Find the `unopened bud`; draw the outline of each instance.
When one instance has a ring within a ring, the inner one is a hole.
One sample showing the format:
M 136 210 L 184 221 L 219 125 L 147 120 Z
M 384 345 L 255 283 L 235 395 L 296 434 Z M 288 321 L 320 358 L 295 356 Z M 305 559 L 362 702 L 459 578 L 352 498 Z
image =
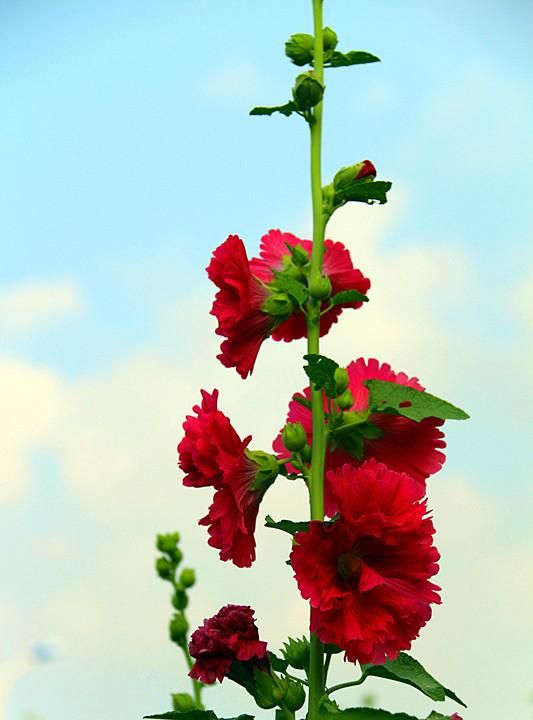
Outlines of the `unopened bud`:
M 310 445 L 306 444 L 303 448 L 300 453 L 302 459 L 304 463 L 309 463 L 311 462 L 312 454 L 312 449 Z
M 169 553 L 175 550 L 180 540 L 180 535 L 177 531 L 176 533 L 162 534 L 157 534 L 156 545 L 157 548 L 160 552 Z
M 182 611 L 188 606 L 188 598 L 186 594 L 183 589 L 177 589 L 172 598 L 172 604 L 177 610 Z
M 367 182 L 374 180 L 377 173 L 375 166 L 367 159 L 352 166 L 341 168 L 336 174 L 333 181 L 335 191 L 341 192 L 354 183 Z
M 302 423 L 287 423 L 282 431 L 282 441 L 285 448 L 291 452 L 296 452 L 301 451 L 306 444 L 307 440 L 307 435 Z
M 304 637 L 303 638 L 297 639 L 289 638 L 288 642 L 284 643 L 282 653 L 285 659 L 294 668 L 307 671 L 309 667 L 310 655 L 310 645 L 308 639 Z
M 314 41 L 313 36 L 305 33 L 297 33 L 290 37 L 285 44 L 285 54 L 295 65 L 302 66 L 312 63 L 313 59 Z
M 158 557 L 155 564 L 157 575 L 158 573 L 159 577 L 165 580 L 171 580 L 174 576 L 174 566 L 168 558 L 164 557 Z
M 325 27 L 323 30 L 323 44 L 324 52 L 333 51 L 336 47 L 338 43 L 338 37 L 336 33 L 329 27 Z
M 288 678 L 287 683 L 287 692 L 283 701 L 284 706 L 291 711 L 297 711 L 302 707 L 305 701 L 306 697 L 303 685 Z
M 270 709 L 276 707 L 285 697 L 287 690 L 287 682 L 275 675 L 254 668 L 254 697 L 258 706 L 263 709 Z
M 255 480 L 252 485 L 252 489 L 264 492 L 274 481 L 279 473 L 279 464 L 277 458 L 273 455 L 260 450 L 254 451 L 246 449 L 245 455 L 257 465 Z
M 328 298 L 331 294 L 332 290 L 332 286 L 329 277 L 325 276 L 315 276 L 311 281 L 309 285 L 309 292 L 312 297 L 318 299 L 322 300 Z
M 193 710 L 195 706 L 193 698 L 187 693 L 177 693 L 172 695 L 173 711 L 186 712 Z
M 347 410 L 353 406 L 354 402 L 354 398 L 352 393 L 350 390 L 346 390 L 346 391 L 336 398 L 336 402 L 341 410 Z
M 290 247 L 290 251 L 292 260 L 296 265 L 300 266 L 304 266 L 310 262 L 309 254 L 300 244 Z
M 185 617 L 182 613 L 174 615 L 169 624 L 169 632 L 171 640 L 176 643 L 183 643 L 189 627 L 188 623 Z
M 300 110 L 307 110 L 319 104 L 322 99 L 324 92 L 324 88 L 321 83 L 309 74 L 302 74 L 297 77 L 293 90 L 293 98 Z
M 338 366 L 334 373 L 334 379 L 337 395 L 341 395 L 344 391 L 348 389 L 349 385 L 349 377 L 348 373 L 346 369 Z
M 193 586 L 196 581 L 196 577 L 195 570 L 190 568 L 184 568 L 180 575 L 180 582 L 185 588 L 189 588 Z

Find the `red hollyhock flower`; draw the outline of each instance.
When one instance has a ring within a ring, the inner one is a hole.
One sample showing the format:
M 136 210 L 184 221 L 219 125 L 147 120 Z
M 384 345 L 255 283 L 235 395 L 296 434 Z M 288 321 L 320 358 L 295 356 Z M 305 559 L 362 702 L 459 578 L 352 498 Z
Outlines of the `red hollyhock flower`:
M 369 176 L 375 178 L 377 174 L 377 171 L 375 167 L 372 162 L 368 160 L 364 160 L 362 163 L 362 166 L 354 180 L 358 180 Z
M 340 445 L 333 451 L 328 449 L 326 456 L 326 469 L 330 470 L 340 467 L 345 463 L 359 465 L 364 459 L 373 458 L 384 463 L 393 470 L 406 473 L 423 485 L 428 477 L 438 471 L 444 462 L 446 456 L 439 450 L 445 448 L 444 435 L 438 428 L 444 421 L 434 418 L 427 418 L 418 423 L 400 415 L 381 413 L 371 413 L 367 421 L 380 430 L 382 436 L 374 438 L 362 437 L 363 459 L 355 457 Z M 414 378 L 410 378 L 403 372 L 395 373 L 387 363 L 381 364 L 375 359 L 367 360 L 360 358 L 346 366 L 350 382 L 349 386 L 355 401 L 349 410 L 359 412 L 368 410 L 369 392 L 362 382 L 371 379 L 378 379 L 394 382 L 420 390 L 426 389 Z M 309 444 L 312 444 L 312 412 L 293 399 L 289 405 L 287 422 L 300 422 L 306 430 Z M 281 458 L 287 457 L 288 453 L 283 446 L 280 433 L 272 446 Z M 306 399 L 310 397 L 309 387 L 301 393 Z M 332 514 L 336 511 L 328 502 L 328 513 Z
M 249 606 L 235 605 L 226 605 L 215 615 L 205 621 L 192 635 L 189 646 L 189 651 L 195 662 L 189 674 L 193 678 L 207 684 L 211 684 L 230 675 L 233 662 L 246 663 L 251 669 L 255 666 L 264 669 L 268 669 L 267 646 L 266 642 L 260 641 L 258 631 L 254 621 L 254 611 Z
M 228 418 L 217 408 L 218 390 L 214 390 L 211 394 L 202 389 L 202 402 L 200 406 L 194 406 L 193 411 L 196 415 L 188 415 L 183 425 L 185 434 L 178 446 L 179 466 L 186 473 L 182 484 L 187 486 L 200 487 L 211 486 L 217 489 L 208 513 L 199 523 L 208 527 L 210 545 L 220 550 L 220 559 L 230 560 L 239 567 L 249 567 L 255 559 L 255 541 L 254 534 L 259 505 L 266 491 L 275 478 L 276 468 L 273 457 L 259 452 L 247 451 L 251 436 L 241 440 Z
M 271 282 L 274 278 L 274 271 L 283 271 L 289 263 L 291 257 L 287 245 L 294 247 L 300 245 L 311 260 L 312 242 L 308 240 L 302 240 L 295 235 L 277 230 L 271 230 L 261 238 L 260 257 L 251 259 L 250 266 L 253 274 L 265 283 Z M 348 249 L 341 243 L 326 239 L 324 245 L 323 274 L 330 278 L 332 289 L 332 295 L 342 291 L 353 289 L 366 294 L 370 287 L 370 282 L 359 270 L 354 268 Z M 295 312 L 286 320 L 278 325 L 272 332 L 273 340 L 288 341 L 306 337 L 307 333 L 305 317 L 301 312 Z M 360 308 L 362 302 L 351 302 L 333 308 L 321 318 L 321 335 L 325 335 L 341 314 L 343 307 Z M 327 307 L 327 301 L 323 301 L 323 307 Z
M 341 516 L 330 525 L 315 521 L 310 523 L 309 530 L 295 535 L 291 561 L 301 594 L 312 606 L 311 629 L 323 642 L 336 644 L 345 651 L 346 658 L 351 662 L 382 663 L 387 659 L 395 659 L 400 651 L 408 649 L 431 616 L 431 603 L 440 603 L 439 588 L 429 580 L 438 570 L 439 553 L 433 545 L 434 524 L 427 516 L 427 509 L 422 486 L 404 473 L 398 473 L 371 459 L 358 468 L 348 465 L 327 474 L 331 491 Z
M 217 334 L 226 338 L 221 345 L 221 353 L 216 357 L 227 367 L 234 367 L 244 379 L 251 373 L 262 342 L 269 336 L 275 324 L 275 319 L 260 309 L 268 298 L 269 292 L 250 271 L 250 267 L 243 241 L 236 235 L 230 235 L 214 252 L 207 270 L 209 278 L 219 289 L 216 295 L 211 312 L 218 320 Z

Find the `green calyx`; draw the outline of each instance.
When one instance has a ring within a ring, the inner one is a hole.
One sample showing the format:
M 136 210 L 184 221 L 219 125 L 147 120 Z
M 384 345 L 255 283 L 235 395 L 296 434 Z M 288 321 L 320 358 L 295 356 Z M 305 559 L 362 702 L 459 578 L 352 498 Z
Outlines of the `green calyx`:
M 375 175 L 366 175 L 360 178 L 358 177 L 365 165 L 364 160 L 354 165 L 341 168 L 334 177 L 333 182 L 333 188 L 338 193 L 342 193 L 350 186 L 356 183 L 359 184 L 367 182 L 371 182 L 375 179 Z
M 300 111 L 304 111 L 309 110 L 320 103 L 324 94 L 324 86 L 313 75 L 311 70 L 307 73 L 302 74 L 297 77 L 292 92 L 294 101 Z
M 307 434 L 302 424 L 300 423 L 287 423 L 282 430 L 282 441 L 285 448 L 291 452 L 299 452 L 304 448 L 307 442 Z
M 157 574 L 161 579 L 166 580 L 171 580 L 174 578 L 175 568 L 175 564 L 166 557 L 158 557 L 155 565 Z
M 288 690 L 287 681 L 270 672 L 265 672 L 254 667 L 254 683 L 253 692 L 254 698 L 258 706 L 263 709 L 271 709 L 281 705 L 285 698 Z
M 189 626 L 185 616 L 181 613 L 176 613 L 171 620 L 169 624 L 169 632 L 170 638 L 174 643 L 181 644 L 185 642 Z
M 190 568 L 184 568 L 181 573 L 179 580 L 181 584 L 184 588 L 189 588 L 195 585 L 196 579 L 196 574 L 194 569 Z
M 297 33 L 292 35 L 285 43 L 285 54 L 296 66 L 303 66 L 307 64 L 312 64 L 313 60 L 314 42 L 313 36 L 305 33 Z
M 352 392 L 348 389 L 335 399 L 338 406 L 341 410 L 348 410 L 352 407 L 354 402 L 354 398 Z
M 288 641 L 283 646 L 282 653 L 284 658 L 293 668 L 306 671 L 307 672 L 309 667 L 310 647 L 309 640 L 304 637 L 295 639 L 289 637 Z
M 176 693 L 172 695 L 173 710 L 181 712 L 187 712 L 195 709 L 194 699 L 187 693 Z
M 323 40 L 324 56 L 326 61 L 327 61 L 337 46 L 338 42 L 338 37 L 335 31 L 328 27 L 323 28 Z
M 271 293 L 261 308 L 263 312 L 278 318 L 288 318 L 295 309 L 293 300 L 290 297 L 286 292 L 277 291 Z
M 346 368 L 338 367 L 334 372 L 334 379 L 335 387 L 337 395 L 341 395 L 348 389 L 349 385 L 349 376 Z
M 306 697 L 305 691 L 303 685 L 296 681 L 289 679 L 286 680 L 287 686 L 287 691 L 283 701 L 283 707 L 293 712 L 299 710 L 304 705 Z
M 312 279 L 309 285 L 309 292 L 310 296 L 316 299 L 321 300 L 327 299 L 331 295 L 332 289 L 331 280 L 326 276 L 317 276 Z
M 255 479 L 252 485 L 252 490 L 264 492 L 270 487 L 277 477 L 279 473 L 279 463 L 277 459 L 274 455 L 259 450 L 253 451 L 246 449 L 245 453 L 248 459 L 252 461 L 257 467 Z

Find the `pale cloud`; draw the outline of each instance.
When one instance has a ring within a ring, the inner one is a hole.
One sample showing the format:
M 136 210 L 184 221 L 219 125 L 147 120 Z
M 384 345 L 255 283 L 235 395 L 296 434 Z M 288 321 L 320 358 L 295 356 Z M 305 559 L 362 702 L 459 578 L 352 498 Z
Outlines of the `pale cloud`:
M 56 424 L 63 410 L 63 386 L 57 377 L 47 370 L 0 356 L 0 393 L 2 408 L 0 415 L 0 436 L 2 440 L 0 451 L 0 505 L 13 501 L 22 495 L 28 484 L 32 454 L 37 450 L 49 447 L 56 436 L 57 428 Z
M 218 101 L 221 100 L 232 100 L 238 98 L 245 98 L 249 97 L 260 83 L 260 76 L 256 67 L 249 63 L 241 61 L 228 62 L 213 69 L 204 82 L 203 89 L 207 96 Z
M 24 335 L 45 329 L 59 321 L 79 314 L 85 309 L 85 298 L 79 287 L 69 280 L 58 281 L 28 281 L 0 290 L 0 330 L 5 333 L 16 335 Z

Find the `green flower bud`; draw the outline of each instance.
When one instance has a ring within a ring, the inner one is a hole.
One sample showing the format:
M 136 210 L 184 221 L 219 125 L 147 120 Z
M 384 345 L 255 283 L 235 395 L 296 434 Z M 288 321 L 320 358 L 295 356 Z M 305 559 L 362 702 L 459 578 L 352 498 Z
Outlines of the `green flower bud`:
M 335 191 L 341 192 L 353 184 L 356 183 L 373 181 L 377 174 L 374 166 L 369 160 L 364 160 L 352 166 L 341 168 L 334 177 L 333 184 Z
M 309 463 L 311 462 L 312 454 L 312 449 L 310 445 L 306 444 L 300 453 L 303 461 L 305 463 Z
M 281 291 L 271 292 L 271 294 L 263 304 L 261 308 L 262 312 L 266 313 L 272 316 L 279 317 L 290 316 L 294 309 L 293 302 L 287 293 Z
M 171 640 L 176 643 L 180 644 L 184 642 L 189 626 L 187 621 L 185 617 L 182 613 L 179 613 L 174 615 L 169 624 L 169 632 Z
M 282 441 L 285 448 L 292 452 L 297 452 L 303 449 L 307 441 L 307 435 L 302 423 L 287 423 L 282 431 Z
M 309 74 L 302 74 L 297 77 L 293 90 L 293 97 L 295 102 L 300 110 L 307 110 L 319 104 L 322 99 L 324 92 L 324 88 L 321 83 Z
M 165 580 L 169 580 L 173 579 L 174 575 L 174 566 L 172 562 L 167 558 L 162 556 L 157 558 L 155 566 L 156 567 L 156 571 L 160 578 Z
M 340 409 L 347 410 L 353 406 L 354 402 L 354 398 L 352 392 L 349 390 L 347 390 L 335 399 Z
M 195 584 L 196 580 L 195 570 L 190 568 L 184 568 L 180 575 L 180 583 L 186 588 L 192 587 Z
M 181 712 L 187 712 L 195 709 L 194 699 L 187 693 L 177 693 L 172 695 L 173 710 Z
M 186 593 L 181 589 L 177 589 L 172 598 L 172 603 L 175 608 L 180 611 L 184 610 L 188 605 L 188 598 Z
M 348 389 L 349 385 L 349 376 L 346 368 L 339 367 L 335 370 L 334 375 L 335 386 L 337 393 L 337 395 L 341 395 L 344 391 Z
M 180 535 L 177 531 L 176 533 L 162 534 L 157 534 L 156 545 L 157 549 L 161 552 L 170 553 L 175 550 L 180 540 Z
M 252 451 L 245 449 L 245 455 L 257 465 L 256 476 L 253 484 L 252 489 L 265 492 L 275 480 L 279 472 L 279 464 L 277 459 L 274 455 L 261 451 Z
M 307 265 L 309 262 L 309 254 L 303 248 L 300 244 L 295 246 L 291 246 L 290 251 L 292 260 L 296 265 L 303 266 Z
M 324 52 L 333 51 L 336 47 L 338 43 L 338 37 L 336 33 L 329 27 L 325 27 L 323 30 L 323 44 Z
M 326 275 L 321 277 L 314 277 L 311 281 L 309 287 L 309 292 L 312 297 L 318 299 L 322 300 L 327 298 L 331 295 L 332 287 L 330 279 Z
M 309 667 L 310 651 L 309 642 L 307 638 L 303 637 L 299 639 L 288 638 L 288 642 L 284 643 L 282 653 L 285 659 L 294 668 L 307 671 Z
M 255 700 L 258 706 L 263 709 L 271 709 L 279 705 L 284 698 L 287 692 L 287 682 L 275 675 L 254 668 L 254 685 L 253 692 Z
M 313 59 L 314 44 L 314 40 L 313 36 L 305 33 L 292 34 L 285 44 L 285 54 L 295 65 L 302 66 L 312 63 Z
M 306 697 L 303 685 L 295 681 L 288 679 L 287 682 L 287 692 L 283 701 L 284 707 L 291 711 L 297 711 L 302 707 L 305 701 Z

